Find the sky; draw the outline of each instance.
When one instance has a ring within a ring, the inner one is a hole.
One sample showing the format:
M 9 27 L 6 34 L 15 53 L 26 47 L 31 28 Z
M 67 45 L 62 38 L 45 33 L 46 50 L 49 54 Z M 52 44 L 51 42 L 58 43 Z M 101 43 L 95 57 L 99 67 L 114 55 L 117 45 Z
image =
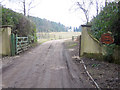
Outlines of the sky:
M 35 2 L 33 6 L 36 5 L 37 5 L 37 6 L 31 9 L 30 14 L 31 16 L 35 16 L 43 19 L 44 18 L 51 21 L 60 22 L 60 23 L 65 25 L 66 26 L 79 27 L 80 25 L 86 23 L 82 21 L 81 18 L 82 16 L 77 11 L 71 10 L 74 5 L 74 4 L 73 0 L 34 0 Z M 21 11 L 21 6 L 23 6 L 19 3 L 20 4 L 16 3 L 9 3 L 8 0 L 6 0 L 2 3 L 6 6 L 4 7 L 11 8 L 15 11 L 20 12 L 21 12 L 20 9 Z M 84 15 L 83 16 L 84 18 Z
M 81 13 L 83 12 L 79 10 L 75 10 L 76 5 L 74 5 L 75 0 L 34 0 L 34 3 L 32 4 L 33 6 L 36 5 L 36 7 L 35 7 L 30 10 L 30 14 L 31 16 L 35 16 L 43 19 L 44 18 L 48 20 L 56 22 L 60 22 L 60 23 L 65 25 L 66 26 L 78 27 L 83 24 L 85 24 L 85 17 L 83 13 Z M 4 0 L 3 5 L 5 5 L 5 7 L 13 9 L 14 11 L 21 12 L 20 10 L 22 9 L 22 3 L 18 3 L 17 1 L 19 0 L 14 0 L 14 4 L 13 2 L 9 3 L 11 2 L 7 2 L 10 0 Z M 94 11 L 91 13 L 95 15 L 95 11 L 93 9 L 92 11 Z M 27 0 L 28 2 L 31 0 Z
M 73 2 L 70 0 L 42 0 L 38 7 L 31 10 L 31 15 L 40 17 L 41 18 L 45 18 L 49 20 L 59 22 L 67 26 L 76 26 L 78 27 L 82 22 L 80 19 L 80 15 L 77 14 L 77 12 L 74 12 L 70 10 L 73 5 Z

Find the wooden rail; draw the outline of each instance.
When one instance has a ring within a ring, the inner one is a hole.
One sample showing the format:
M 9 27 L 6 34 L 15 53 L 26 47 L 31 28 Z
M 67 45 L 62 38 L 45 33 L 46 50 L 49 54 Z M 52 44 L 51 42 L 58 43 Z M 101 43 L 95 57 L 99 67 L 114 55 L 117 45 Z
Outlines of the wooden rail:
M 16 35 L 16 54 L 18 54 L 28 49 L 29 45 L 28 41 L 28 37 L 17 37 Z

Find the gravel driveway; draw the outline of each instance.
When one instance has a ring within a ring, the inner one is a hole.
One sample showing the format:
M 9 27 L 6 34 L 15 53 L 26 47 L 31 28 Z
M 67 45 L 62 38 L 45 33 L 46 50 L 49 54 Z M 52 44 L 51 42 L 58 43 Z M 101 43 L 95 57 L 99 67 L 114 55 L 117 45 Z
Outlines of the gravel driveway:
M 63 44 L 65 40 L 52 40 L 54 41 L 49 41 L 43 44 L 31 49 L 24 53 L 13 57 L 3 59 L 2 79 L 2 87 L 5 88 L 93 88 L 95 87 L 91 82 L 88 77 L 87 77 L 84 75 L 82 70 L 79 70 L 76 64 L 72 62 L 70 54 L 64 46 L 64 44 Z

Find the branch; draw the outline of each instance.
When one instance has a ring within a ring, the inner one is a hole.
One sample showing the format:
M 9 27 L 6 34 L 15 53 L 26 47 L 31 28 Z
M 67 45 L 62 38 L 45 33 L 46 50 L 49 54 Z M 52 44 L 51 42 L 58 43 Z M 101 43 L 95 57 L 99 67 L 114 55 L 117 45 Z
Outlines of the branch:
M 31 7 L 30 8 L 30 9 L 34 8 L 40 4 L 40 1 L 39 3 Z
M 86 12 L 86 9 L 82 7 L 82 6 L 78 1 L 77 4 L 80 8 L 81 10 L 82 8 L 83 12 Z
M 81 5 L 78 1 L 77 4 L 79 7 L 83 12 L 85 16 L 87 23 L 89 22 L 89 14 L 90 6 L 94 3 L 90 0 L 89 5 L 87 8 L 86 5 L 84 1 L 83 1 Z
M 29 11 L 33 8 L 34 8 L 40 4 L 40 2 L 37 4 L 33 6 L 30 5 L 32 4 L 34 0 L 31 0 L 30 4 L 29 2 L 28 10 L 28 14 L 29 16 Z
M 30 7 L 32 3 L 34 0 L 31 0 L 29 4 L 29 8 Z

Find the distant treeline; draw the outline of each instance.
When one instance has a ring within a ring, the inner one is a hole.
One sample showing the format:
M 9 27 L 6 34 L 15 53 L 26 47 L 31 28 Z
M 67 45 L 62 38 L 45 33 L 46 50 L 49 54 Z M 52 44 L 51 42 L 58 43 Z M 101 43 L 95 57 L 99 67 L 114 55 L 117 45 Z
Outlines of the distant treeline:
M 36 17 L 31 16 L 29 17 L 36 25 L 37 31 L 40 32 L 66 32 L 67 30 L 67 29 L 63 24 L 59 23 L 58 23 L 44 19 L 43 19 Z
M 80 25 L 78 29 L 77 27 L 75 28 L 74 26 L 74 32 L 81 32 L 82 30 L 81 26 Z
M 69 27 L 65 27 L 63 24 L 59 23 L 58 23 L 44 19 L 38 18 L 39 17 L 28 16 L 30 17 L 25 16 L 21 13 L 16 12 L 8 8 L 2 7 L 2 25 L 12 25 L 12 33 L 14 33 L 18 35 L 19 36 L 25 36 L 34 37 L 35 39 L 36 35 L 36 32 L 68 32 Z M 75 32 L 79 31 L 80 28 L 75 28 L 74 32 L 75 30 Z

